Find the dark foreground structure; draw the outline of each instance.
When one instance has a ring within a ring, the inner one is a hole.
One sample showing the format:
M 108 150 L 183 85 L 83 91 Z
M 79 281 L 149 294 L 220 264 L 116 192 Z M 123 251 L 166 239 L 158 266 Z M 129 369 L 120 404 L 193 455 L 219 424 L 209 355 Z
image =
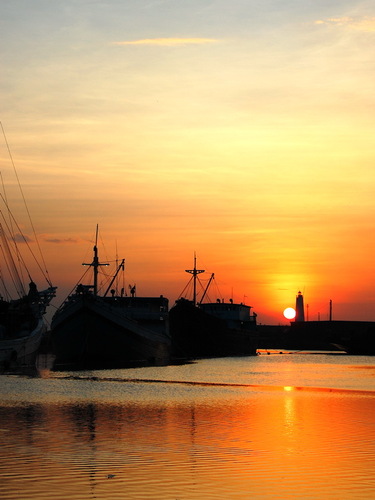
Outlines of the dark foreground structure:
M 337 350 L 344 351 L 349 354 L 368 355 L 375 355 L 375 322 L 361 321 L 330 320 L 324 321 L 305 321 L 303 297 L 300 291 L 296 298 L 296 318 L 288 325 L 278 326 L 258 325 L 259 336 L 258 343 L 258 348 L 302 350 Z M 332 318 L 332 301 L 330 301 L 330 318 Z
M 68 366 L 75 368 L 96 368 L 157 365 L 164 365 L 170 363 L 171 343 L 169 335 L 168 308 L 168 299 L 162 296 L 156 297 L 136 297 L 134 286 L 130 296 L 117 295 L 114 289 L 107 295 L 119 271 L 125 267 L 123 260 L 103 296 L 98 296 L 97 279 L 99 266 L 98 251 L 95 243 L 93 261 L 90 265 L 94 270 L 94 285 L 78 285 L 74 293 L 70 295 L 53 317 L 51 327 L 52 350 L 56 356 L 55 367 Z
M 196 358 L 255 355 L 257 347 L 256 334 L 256 317 L 250 314 L 250 306 L 230 302 L 226 303 L 206 303 L 199 306 L 185 299 L 179 299 L 170 311 L 170 330 L 172 341 L 172 355 L 174 359 L 184 358 L 191 359 Z
M 212 302 L 204 302 L 203 300 L 214 276 L 213 273 L 199 303 L 196 301 L 197 275 L 205 271 L 196 269 L 196 258 L 194 258 L 194 269 L 185 271 L 192 274 L 193 288 L 193 300 L 180 298 L 170 310 L 170 331 L 172 342 L 172 358 L 177 359 L 189 359 L 209 357 L 242 356 L 255 355 L 257 347 L 256 314 L 251 312 L 251 307 L 242 303 L 236 303 L 231 300 L 227 301 L 219 300 Z

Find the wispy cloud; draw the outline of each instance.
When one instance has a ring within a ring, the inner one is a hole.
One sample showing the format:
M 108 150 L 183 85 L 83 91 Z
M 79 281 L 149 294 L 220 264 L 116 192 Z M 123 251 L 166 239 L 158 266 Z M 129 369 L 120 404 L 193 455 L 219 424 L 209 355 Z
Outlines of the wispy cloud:
M 44 242 L 45 241 L 51 243 L 59 244 L 64 243 L 73 243 L 73 244 L 77 243 L 77 240 L 72 238 L 61 239 L 59 238 L 45 238 Z
M 155 38 L 153 39 L 142 39 L 130 41 L 123 41 L 113 42 L 114 45 L 138 45 L 161 46 L 170 46 L 193 45 L 199 45 L 206 44 L 215 43 L 219 40 L 208 38 Z
M 28 236 L 25 234 L 15 233 L 11 239 L 16 243 L 28 243 L 32 242 L 32 239 Z
M 322 24 L 340 27 L 355 30 L 367 32 L 375 32 L 375 17 L 351 18 L 353 17 L 341 17 L 339 18 L 331 18 L 320 20 L 315 21 L 315 24 Z

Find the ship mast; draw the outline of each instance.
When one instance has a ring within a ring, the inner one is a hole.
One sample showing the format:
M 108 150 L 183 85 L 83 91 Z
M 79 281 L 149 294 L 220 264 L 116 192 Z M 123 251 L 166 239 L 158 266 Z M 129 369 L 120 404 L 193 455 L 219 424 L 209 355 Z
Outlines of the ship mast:
M 98 240 L 98 224 L 96 227 L 96 231 L 95 244 L 93 248 L 94 253 L 94 257 L 92 262 L 91 264 L 83 263 L 82 265 L 86 266 L 90 266 L 93 267 L 94 282 L 93 287 L 93 292 L 95 297 L 97 296 L 98 290 L 98 270 L 99 266 L 107 266 L 110 264 L 104 263 L 99 263 L 98 252 L 97 244 Z
M 194 307 L 196 304 L 196 287 L 197 275 L 202 273 L 206 271 L 204 270 L 200 270 L 196 269 L 196 255 L 194 252 L 194 269 L 190 270 L 186 270 L 184 271 L 193 275 L 193 301 Z

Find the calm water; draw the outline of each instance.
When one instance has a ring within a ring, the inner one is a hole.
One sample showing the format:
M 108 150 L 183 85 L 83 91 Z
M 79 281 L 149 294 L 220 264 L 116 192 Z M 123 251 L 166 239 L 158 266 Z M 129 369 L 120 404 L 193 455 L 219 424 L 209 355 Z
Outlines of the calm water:
M 203 360 L 188 365 L 137 369 L 76 372 L 53 372 L 42 370 L 39 378 L 6 375 L 0 376 L 0 498 L 4 500 L 85 499 L 158 499 L 162 500 L 227 499 L 374 499 L 375 492 L 375 357 L 295 353 L 264 355 L 256 357 Z

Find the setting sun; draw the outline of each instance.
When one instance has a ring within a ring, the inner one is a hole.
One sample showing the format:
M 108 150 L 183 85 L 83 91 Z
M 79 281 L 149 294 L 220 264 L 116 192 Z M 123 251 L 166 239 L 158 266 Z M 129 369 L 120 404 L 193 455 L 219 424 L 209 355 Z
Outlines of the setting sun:
M 285 309 L 283 313 L 285 318 L 290 319 L 291 319 L 295 318 L 296 314 L 296 313 L 295 309 L 289 307 Z

